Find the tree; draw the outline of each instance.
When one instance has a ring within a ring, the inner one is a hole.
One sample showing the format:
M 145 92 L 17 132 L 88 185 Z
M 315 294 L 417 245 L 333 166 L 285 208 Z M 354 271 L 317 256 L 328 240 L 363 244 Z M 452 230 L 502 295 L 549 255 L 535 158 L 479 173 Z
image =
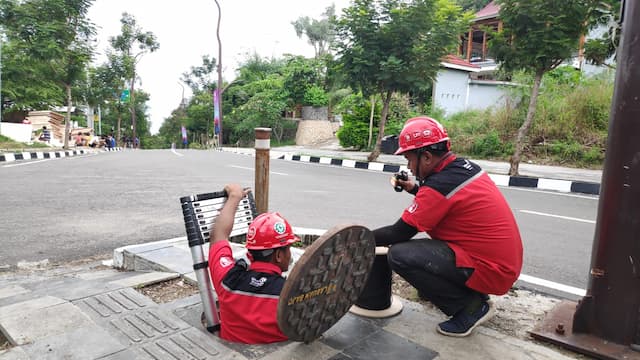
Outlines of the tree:
M 335 5 L 327 7 L 323 14 L 323 18 L 319 20 L 309 18 L 307 16 L 298 18 L 298 19 L 292 23 L 299 38 L 306 34 L 309 44 L 314 47 L 315 54 L 315 58 L 318 59 L 328 53 L 329 49 L 333 42 L 335 37 L 330 21 L 335 17 Z
M 553 0 L 531 0 L 527 1 L 511 0 L 498 0 L 501 7 L 500 17 L 504 25 L 502 31 L 496 33 L 490 44 L 492 52 L 505 71 L 525 70 L 533 74 L 534 78 L 526 118 L 517 133 L 514 152 L 510 160 L 509 175 L 517 175 L 522 153 L 525 146 L 525 140 L 534 119 L 540 87 L 543 75 L 559 66 L 577 50 L 580 36 L 585 33 L 588 16 L 593 2 L 585 0 L 567 0 L 560 2 Z
M 467 11 L 468 10 L 475 12 L 479 11 L 492 1 L 490 0 L 456 0 L 457 4 L 461 6 L 463 10 Z
M 119 54 L 122 58 L 126 75 L 129 82 L 131 121 L 133 129 L 132 138 L 138 137 L 137 130 L 135 103 L 136 104 L 134 87 L 136 78 L 136 67 L 142 56 L 148 52 L 153 52 L 159 49 L 159 45 L 154 34 L 148 31 L 146 32 L 139 26 L 133 16 L 125 12 L 122 14 L 121 23 L 121 34 L 115 37 L 110 38 L 111 45 Z
M 595 6 L 591 8 L 588 25 L 592 29 L 603 25 L 607 29 L 600 37 L 586 40 L 584 51 L 586 60 L 595 65 L 614 68 L 606 62 L 615 55 L 620 39 L 621 27 L 620 29 L 619 18 L 621 11 L 621 0 L 601 0 Z
M 194 94 L 201 91 L 211 91 L 216 88 L 215 80 L 211 78 L 211 74 L 216 70 L 216 59 L 205 54 L 202 58 L 202 65 L 198 66 L 192 66 L 189 71 L 182 74 L 181 81 L 188 85 Z
M 10 97 L 22 108 L 38 107 L 45 104 L 54 105 L 64 102 L 67 106 L 64 146 L 68 148 L 72 100 L 72 87 L 86 78 L 86 67 L 91 60 L 92 54 L 91 42 L 95 33 L 93 25 L 86 16 L 93 0 L 33 0 L 21 2 L 3 0 L 1 5 L 0 15 L 7 29 L 7 35 L 11 43 L 9 47 L 9 65 L 13 68 L 9 72 Z M 17 85 L 18 80 L 33 79 L 36 87 L 28 85 Z M 64 96 L 56 96 L 51 93 L 56 84 Z M 43 85 L 43 89 L 37 89 L 38 85 Z
M 369 161 L 374 161 L 379 156 L 392 94 L 396 92 L 408 93 L 413 90 L 425 88 L 436 77 L 442 57 L 450 53 L 457 44 L 460 34 L 469 26 L 470 14 L 463 15 L 460 7 L 448 0 L 413 0 L 409 1 L 393 0 L 354 0 L 351 7 L 345 9 L 341 18 L 337 20 L 337 45 L 338 52 L 337 71 L 343 71 L 350 86 L 361 90 L 366 97 L 376 93 L 380 95 L 383 105 L 375 147 L 368 157 Z

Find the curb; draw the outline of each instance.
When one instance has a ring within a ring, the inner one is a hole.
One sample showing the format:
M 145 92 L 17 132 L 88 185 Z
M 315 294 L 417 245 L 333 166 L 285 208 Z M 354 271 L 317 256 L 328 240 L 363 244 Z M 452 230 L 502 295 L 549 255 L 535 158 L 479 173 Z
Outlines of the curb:
M 489 174 L 490 178 L 499 186 L 520 187 L 532 188 L 542 190 L 549 190 L 567 193 L 577 193 L 595 195 L 599 195 L 600 191 L 600 183 L 595 183 L 542 178 L 519 176 L 513 176 L 497 174 Z M 380 162 L 366 162 L 362 161 L 303 155 L 284 154 L 276 158 L 287 161 L 296 161 L 338 166 L 343 167 L 386 172 L 396 173 L 407 168 L 403 165 L 379 163 Z
M 12 162 L 18 160 L 27 160 L 46 159 L 61 158 L 88 154 L 93 152 L 82 149 L 80 150 L 66 150 L 47 152 L 37 151 L 39 152 L 25 152 L 3 153 L 0 154 L 0 162 Z
M 40 151 L 32 152 L 20 152 L 4 153 L 0 153 L 0 162 L 11 162 L 19 160 L 29 160 L 48 159 L 61 158 L 75 156 L 80 155 L 84 155 L 97 152 L 95 150 L 83 149 L 78 150 L 64 150 L 44 152 Z M 100 151 L 104 152 L 121 151 L 124 148 L 118 147 L 109 149 L 105 148 Z

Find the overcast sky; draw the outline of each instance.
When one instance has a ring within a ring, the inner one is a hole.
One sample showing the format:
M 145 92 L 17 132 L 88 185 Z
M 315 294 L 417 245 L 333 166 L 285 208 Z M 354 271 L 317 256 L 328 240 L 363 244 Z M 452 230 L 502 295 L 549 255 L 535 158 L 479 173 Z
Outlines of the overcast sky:
M 218 58 L 218 46 L 216 36 L 218 10 L 213 0 L 193 0 L 171 1 L 143 0 L 96 0 L 88 14 L 98 29 L 97 63 L 104 63 L 104 51 L 108 46 L 108 38 L 120 34 L 120 19 L 123 12 L 132 13 L 143 30 L 154 32 L 160 45 L 159 51 L 143 55 L 137 70 L 144 90 L 150 94 L 149 111 L 152 133 L 156 133 L 163 121 L 180 103 L 183 91 L 179 81 L 182 73 L 188 71 L 191 66 L 201 65 L 202 55 L 209 55 Z M 336 13 L 349 4 L 349 0 L 275 0 L 271 1 L 255 0 L 219 0 L 222 12 L 220 35 L 222 42 L 222 61 L 225 80 L 232 80 L 239 62 L 246 58 L 246 54 L 255 52 L 264 57 L 279 57 L 284 53 L 300 54 L 309 57 L 313 56 L 313 47 L 304 39 L 298 39 L 291 23 L 302 16 L 320 19 L 326 8 L 332 4 L 336 4 Z M 191 95 L 185 85 L 185 97 Z

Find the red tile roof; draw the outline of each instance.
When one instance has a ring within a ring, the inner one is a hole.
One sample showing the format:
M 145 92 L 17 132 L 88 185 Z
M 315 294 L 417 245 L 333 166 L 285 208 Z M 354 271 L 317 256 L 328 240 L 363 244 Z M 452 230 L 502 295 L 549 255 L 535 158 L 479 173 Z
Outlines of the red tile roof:
M 473 68 L 480 68 L 480 66 L 471 63 L 457 57 L 458 56 L 452 55 L 448 55 L 443 59 L 443 63 L 444 62 L 455 65 L 468 67 Z
M 496 1 L 491 1 L 490 3 L 486 5 L 483 9 L 479 10 L 475 15 L 475 19 L 482 18 L 487 18 L 498 17 L 500 9 L 500 5 L 495 2 Z

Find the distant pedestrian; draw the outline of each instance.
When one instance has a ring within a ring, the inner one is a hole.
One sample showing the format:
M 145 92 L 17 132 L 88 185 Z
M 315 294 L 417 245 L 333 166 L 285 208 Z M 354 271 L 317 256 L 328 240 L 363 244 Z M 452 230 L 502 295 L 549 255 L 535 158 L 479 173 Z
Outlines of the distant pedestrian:
M 135 137 L 134 142 L 134 147 L 136 150 L 139 146 L 139 138 L 137 137 Z
M 42 129 L 42 133 L 39 139 L 44 142 L 49 143 L 51 138 L 50 130 L 45 126 L 43 126 Z
M 116 146 L 116 141 L 115 137 L 111 136 L 110 137 L 110 145 L 113 150 L 115 150 Z
M 186 128 L 183 125 L 181 128 L 181 134 L 183 147 L 181 148 L 186 149 L 188 148 L 188 137 Z

